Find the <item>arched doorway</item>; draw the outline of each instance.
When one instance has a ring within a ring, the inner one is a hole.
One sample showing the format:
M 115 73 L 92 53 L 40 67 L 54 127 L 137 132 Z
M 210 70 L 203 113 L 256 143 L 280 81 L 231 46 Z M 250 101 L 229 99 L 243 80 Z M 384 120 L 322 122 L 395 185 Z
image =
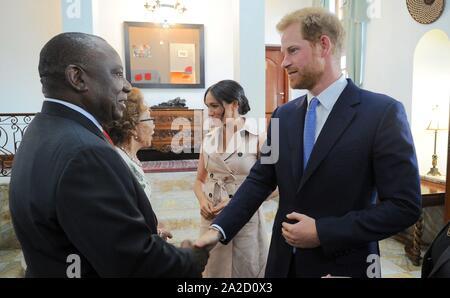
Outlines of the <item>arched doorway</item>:
M 414 138 L 421 175 L 446 183 L 448 149 L 448 141 L 449 131 L 443 131 L 430 130 L 430 128 L 436 127 L 436 122 L 442 127 L 448 127 L 450 103 L 450 40 L 448 36 L 444 31 L 435 29 L 428 32 L 421 38 L 417 45 L 414 56 L 412 104 L 412 131 Z M 437 207 L 429 208 L 425 209 L 424 218 L 426 223 L 425 230 L 429 229 L 430 231 L 439 230 L 443 223 L 444 217 L 449 217 L 449 212 L 444 209 L 441 205 Z M 431 176 L 426 174 L 432 172 L 434 148 L 436 148 L 437 162 L 437 168 L 443 176 Z M 449 197 L 447 194 L 447 206 L 449 202 Z M 447 193 L 449 189 L 449 183 L 447 183 Z
M 424 35 L 419 41 L 415 51 L 414 60 L 413 82 L 412 115 L 412 129 L 416 147 L 421 175 L 426 175 L 429 171 L 431 167 L 434 148 L 434 141 L 435 135 L 433 131 L 427 129 L 432 119 L 448 125 L 449 113 L 450 85 L 450 41 L 446 33 L 441 30 L 431 30 Z M 447 155 L 448 133 L 440 130 L 437 135 L 436 151 L 438 158 L 438 168 L 444 177 L 446 173 Z

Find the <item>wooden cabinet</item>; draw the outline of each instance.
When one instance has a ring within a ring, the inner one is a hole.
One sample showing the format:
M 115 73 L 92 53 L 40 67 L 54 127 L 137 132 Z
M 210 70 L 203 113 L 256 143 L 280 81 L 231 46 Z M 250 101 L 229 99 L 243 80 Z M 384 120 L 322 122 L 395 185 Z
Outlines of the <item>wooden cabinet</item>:
M 203 110 L 186 109 L 178 108 L 171 109 L 151 109 L 151 115 L 155 120 L 155 132 L 153 136 L 152 145 L 151 149 L 166 153 L 170 152 L 179 153 L 181 151 L 185 153 L 198 153 L 201 147 L 203 128 Z

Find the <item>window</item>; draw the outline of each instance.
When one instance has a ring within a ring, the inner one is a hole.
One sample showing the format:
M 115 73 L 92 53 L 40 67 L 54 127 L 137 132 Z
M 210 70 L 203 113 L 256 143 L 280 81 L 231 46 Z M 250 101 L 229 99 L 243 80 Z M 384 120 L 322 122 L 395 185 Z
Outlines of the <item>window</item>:
M 330 12 L 334 13 L 338 16 L 339 20 L 343 21 L 344 17 L 344 7 L 347 0 L 330 0 L 329 3 L 329 8 Z M 345 53 L 344 52 L 341 58 L 341 66 L 342 72 L 347 78 L 348 76 L 347 64 L 346 61 L 347 61 Z
M 329 5 L 330 6 L 329 8 L 331 12 L 336 14 L 341 21 L 343 20 L 344 10 L 344 6 L 346 1 L 349 1 L 347 0 L 330 0 Z

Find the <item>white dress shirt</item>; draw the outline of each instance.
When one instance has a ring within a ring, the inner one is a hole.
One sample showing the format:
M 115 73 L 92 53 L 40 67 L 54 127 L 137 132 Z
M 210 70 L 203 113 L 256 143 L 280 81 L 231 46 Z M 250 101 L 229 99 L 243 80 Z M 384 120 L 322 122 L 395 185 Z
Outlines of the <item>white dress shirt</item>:
M 103 129 L 99 122 L 96 120 L 94 116 L 85 110 L 80 107 L 68 102 L 56 99 L 51 98 L 47 98 L 43 101 L 51 102 L 63 105 L 81 114 L 87 118 L 97 126 L 102 133 L 103 133 Z
M 346 79 L 343 74 L 339 79 L 332 84 L 330 86 L 317 96 L 312 95 L 309 91 L 307 95 L 308 107 L 309 108 L 311 100 L 315 97 L 319 100 L 319 104 L 316 109 L 316 123 L 315 142 L 316 142 L 330 114 L 333 108 L 341 94 L 348 84 Z

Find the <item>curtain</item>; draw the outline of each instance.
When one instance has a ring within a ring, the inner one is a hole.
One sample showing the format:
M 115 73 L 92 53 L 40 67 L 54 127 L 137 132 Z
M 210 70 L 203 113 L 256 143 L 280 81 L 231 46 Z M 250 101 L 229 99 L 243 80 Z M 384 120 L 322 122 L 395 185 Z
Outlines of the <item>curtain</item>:
M 360 87 L 362 87 L 364 82 L 365 58 L 367 22 L 369 22 L 368 11 L 369 6 L 367 1 L 355 0 L 345 0 L 343 7 L 344 14 L 343 23 L 346 33 L 346 41 L 345 45 L 346 51 L 346 60 L 348 76 Z

